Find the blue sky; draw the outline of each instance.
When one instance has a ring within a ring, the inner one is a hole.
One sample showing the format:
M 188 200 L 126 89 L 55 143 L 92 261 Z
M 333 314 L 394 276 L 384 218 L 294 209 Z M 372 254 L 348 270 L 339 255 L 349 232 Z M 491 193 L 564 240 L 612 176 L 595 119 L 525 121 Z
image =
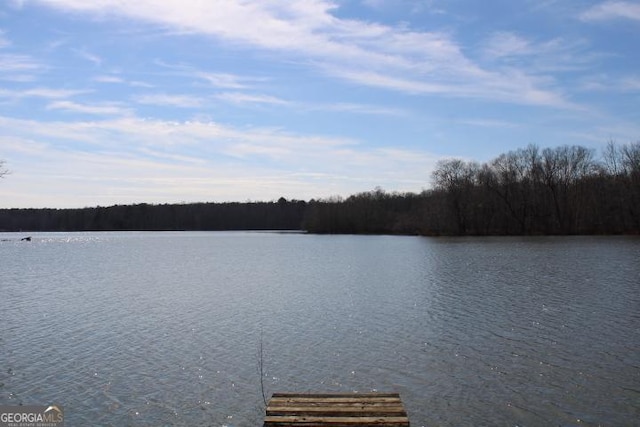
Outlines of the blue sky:
M 78 207 L 146 202 L 165 203 L 323 198 L 375 189 L 418 192 L 430 187 L 430 176 L 438 159 L 456 157 L 482 162 L 532 143 L 542 147 L 579 144 L 599 151 L 610 139 L 623 144 L 640 140 L 640 1 L 583 0 L 414 0 L 260 0 L 3 0 L 0 4 L 0 156 L 11 173 L 0 182 L 0 207 Z

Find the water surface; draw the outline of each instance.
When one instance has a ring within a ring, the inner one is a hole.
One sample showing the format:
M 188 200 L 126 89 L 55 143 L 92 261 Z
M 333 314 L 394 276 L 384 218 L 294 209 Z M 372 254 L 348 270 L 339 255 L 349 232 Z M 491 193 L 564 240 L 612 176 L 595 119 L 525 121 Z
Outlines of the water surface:
M 0 404 L 63 404 L 68 425 L 156 426 L 161 425 L 260 426 L 264 412 L 259 379 L 259 347 L 262 340 L 265 394 L 280 391 L 306 392 L 400 391 L 413 425 L 515 425 L 635 425 L 640 414 L 640 239 L 627 237 L 435 238 L 376 236 L 320 236 L 286 233 L 34 233 L 32 242 L 0 241 Z M 0 238 L 16 239 L 22 235 L 0 234 Z

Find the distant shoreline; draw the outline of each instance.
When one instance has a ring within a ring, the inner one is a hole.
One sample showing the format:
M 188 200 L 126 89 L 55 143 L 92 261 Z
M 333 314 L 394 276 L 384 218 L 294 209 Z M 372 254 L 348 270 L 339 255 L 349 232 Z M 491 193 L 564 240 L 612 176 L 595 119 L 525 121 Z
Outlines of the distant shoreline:
M 541 150 L 534 145 L 502 155 L 484 164 L 457 159 L 441 160 L 433 174 L 434 188 L 420 193 L 389 193 L 380 188 L 343 198 L 339 197 L 310 201 L 281 199 L 269 202 L 243 202 L 174 204 L 141 204 L 73 209 L 0 209 L 0 231 L 129 231 L 176 230 L 221 231 L 244 230 L 300 230 L 316 234 L 363 234 L 386 235 L 462 236 L 610 235 L 640 235 L 640 142 L 621 146 L 609 145 L 601 160 L 596 160 L 592 151 L 580 146 L 565 146 Z

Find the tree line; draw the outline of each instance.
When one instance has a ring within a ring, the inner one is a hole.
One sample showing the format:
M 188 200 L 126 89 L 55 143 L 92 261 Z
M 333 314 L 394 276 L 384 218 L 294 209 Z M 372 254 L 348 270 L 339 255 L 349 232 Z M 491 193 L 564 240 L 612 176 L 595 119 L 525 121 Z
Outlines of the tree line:
M 509 152 L 483 164 L 459 159 L 441 160 L 432 175 L 432 189 L 416 194 L 386 193 L 380 189 L 355 195 L 343 200 L 331 200 L 310 204 L 305 226 L 309 231 L 321 233 L 387 233 L 437 235 L 633 234 L 640 234 L 640 143 L 620 145 L 609 143 L 597 159 L 594 151 L 580 146 L 565 146 L 541 149 L 535 145 Z
M 172 230 L 268 230 L 300 229 L 313 233 L 455 235 L 640 234 L 640 142 L 622 145 L 609 143 L 600 155 L 582 146 L 564 146 L 542 149 L 534 145 L 508 152 L 484 163 L 454 159 L 441 160 L 432 175 L 432 188 L 419 193 L 389 193 L 380 188 L 343 198 L 335 197 L 306 202 L 281 198 L 274 202 L 172 204 L 158 205 L 141 204 L 77 209 L 0 209 L 0 231 Z
M 304 201 L 288 201 L 283 198 L 276 202 L 164 204 L 158 205 L 149 204 L 121 205 L 103 207 L 72 209 L 0 209 L 0 231 L 110 231 L 125 230 L 148 231 L 197 230 L 283 230 L 300 229 L 306 205 Z

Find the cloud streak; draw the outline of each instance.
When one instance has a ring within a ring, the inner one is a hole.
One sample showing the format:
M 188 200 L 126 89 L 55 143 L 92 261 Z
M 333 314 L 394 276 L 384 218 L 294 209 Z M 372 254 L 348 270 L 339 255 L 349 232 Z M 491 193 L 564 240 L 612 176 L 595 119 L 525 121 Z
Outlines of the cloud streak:
M 0 185 L 0 203 L 23 206 L 33 205 L 19 194 L 31 188 L 30 200 L 53 206 L 73 206 L 74 192 L 89 205 L 109 203 L 265 199 L 283 196 L 307 199 L 339 194 L 346 195 L 380 186 L 389 190 L 420 191 L 427 183 L 438 153 L 482 159 L 512 149 L 514 144 L 582 144 L 582 134 L 605 142 L 614 127 L 621 139 L 629 140 L 637 129 L 633 98 L 640 90 L 632 41 L 616 39 L 633 33 L 636 27 L 600 28 L 613 22 L 637 23 L 634 2 L 596 0 L 583 7 L 563 1 L 525 2 L 518 18 L 508 8 L 468 7 L 473 1 L 447 3 L 431 0 L 417 2 L 384 0 L 348 2 L 309 0 L 286 2 L 278 0 L 23 0 L 18 7 L 0 6 L 7 19 L 0 29 L 0 96 L 0 155 L 16 173 Z M 25 31 L 25 24 L 38 22 L 38 31 Z M 525 15 L 532 25 L 521 25 Z
M 161 93 L 157 93 L 153 94 L 148 94 L 136 96 L 133 98 L 136 103 L 160 106 L 169 106 L 183 108 L 195 108 L 200 107 L 204 104 L 204 100 L 202 98 L 188 95 L 173 95 Z
M 635 21 L 640 21 L 640 4 L 636 2 L 618 1 L 606 1 L 601 3 L 597 4 L 583 12 L 580 16 L 581 20 L 589 22 L 596 21 L 603 21 L 621 19 L 627 19 Z
M 56 101 L 47 105 L 47 110 L 59 110 L 85 114 L 98 115 L 126 115 L 130 113 L 129 109 L 117 104 L 107 104 L 93 105 L 85 104 L 69 101 Z
M 2 190 L 18 198 L 8 198 L 13 205 L 20 200 L 17 189 L 25 188 L 37 181 L 41 194 L 35 196 L 45 206 L 71 206 L 67 198 L 53 199 L 54 194 L 75 192 L 87 203 L 102 204 L 145 201 L 152 202 L 202 201 L 202 195 L 206 193 L 217 200 L 245 200 L 261 193 L 266 201 L 282 196 L 304 198 L 311 193 L 318 197 L 368 190 L 379 185 L 399 190 L 418 191 L 427 184 L 429 166 L 435 164 L 436 158 L 426 152 L 390 147 L 369 148 L 358 141 L 345 138 L 299 134 L 271 128 L 236 128 L 213 122 L 190 121 L 180 122 L 144 119 L 131 116 L 104 120 L 66 122 L 56 121 L 48 122 L 0 117 L 0 127 L 4 130 L 5 150 L 19 172 L 3 185 Z M 91 186 L 103 189 L 105 194 L 91 194 Z M 316 186 L 319 175 L 325 184 L 321 190 Z M 370 174 L 371 167 L 376 170 L 376 177 Z M 224 185 L 233 185 L 233 193 Z
M 32 0 L 63 10 L 104 15 L 124 16 L 171 29 L 207 35 L 248 48 L 256 48 L 304 59 L 308 65 L 330 70 L 329 74 L 356 84 L 370 86 L 412 94 L 433 94 L 478 97 L 505 102 L 566 108 L 569 103 L 548 83 L 528 74 L 524 69 L 518 71 L 519 81 L 524 81 L 527 90 L 519 90 L 520 86 L 512 85 L 496 93 L 496 87 L 504 86 L 511 72 L 507 70 L 487 70 L 464 54 L 462 49 L 449 34 L 438 32 L 412 31 L 405 28 L 337 17 L 333 13 L 339 6 L 335 3 L 323 0 L 309 0 L 302 2 L 286 2 L 267 0 L 261 2 L 176 0 L 123 2 L 115 0 L 102 0 L 89 2 L 78 0 Z M 200 77 L 216 87 L 232 89 L 246 88 L 246 84 L 232 75 L 201 73 Z
M 291 103 L 283 99 L 272 96 L 259 94 L 253 94 L 238 92 L 223 92 L 215 95 L 215 98 L 236 104 L 256 104 L 279 105 L 287 105 Z
M 35 80 L 38 74 L 46 70 L 47 67 L 37 60 L 28 55 L 5 53 L 0 53 L 0 80 L 4 80 L 22 82 L 26 82 Z
M 11 98 L 36 98 L 53 99 L 68 98 L 88 92 L 85 90 L 80 90 L 58 89 L 42 87 L 36 87 L 31 89 L 21 90 L 12 90 L 0 89 L 0 97 Z

